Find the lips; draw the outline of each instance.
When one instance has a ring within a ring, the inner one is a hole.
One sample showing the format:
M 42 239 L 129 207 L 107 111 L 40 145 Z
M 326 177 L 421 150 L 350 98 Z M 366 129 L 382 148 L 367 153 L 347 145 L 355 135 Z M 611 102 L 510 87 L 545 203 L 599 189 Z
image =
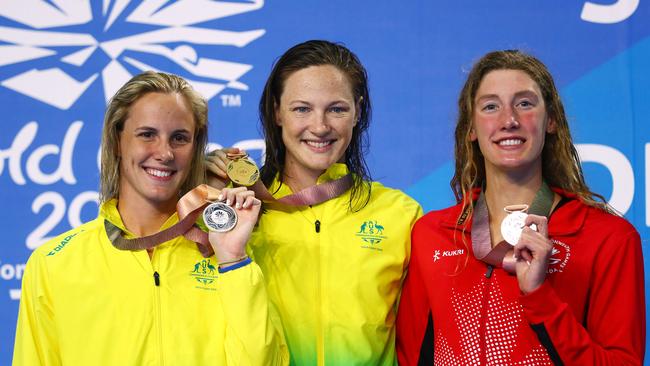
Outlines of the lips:
M 327 147 L 333 144 L 336 140 L 317 141 L 313 140 L 302 140 L 309 146 L 318 149 L 322 149 Z
M 517 146 L 522 144 L 526 141 L 525 140 L 521 138 L 505 138 L 507 139 L 502 139 L 495 142 L 500 146 Z
M 167 170 L 163 170 L 152 168 L 145 168 L 145 170 L 148 174 L 157 178 L 161 178 L 164 179 L 170 177 L 173 173 L 174 175 L 175 171 Z

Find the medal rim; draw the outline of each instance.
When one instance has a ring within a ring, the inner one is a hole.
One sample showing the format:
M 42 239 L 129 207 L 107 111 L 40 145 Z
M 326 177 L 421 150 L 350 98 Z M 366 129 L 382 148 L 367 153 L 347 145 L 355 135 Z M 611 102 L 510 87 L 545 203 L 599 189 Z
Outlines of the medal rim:
M 227 168 L 227 175 L 234 183 L 245 186 L 250 186 L 254 184 L 259 178 L 259 170 L 256 164 L 248 159 L 237 159 L 229 161 Z M 251 173 L 244 176 L 244 179 L 236 173 L 235 164 L 244 164 L 246 167 L 251 169 Z
M 222 202 L 214 202 L 209 205 L 204 209 L 202 214 L 204 223 L 210 231 L 217 232 L 227 232 L 232 230 L 237 225 L 238 221 L 238 216 L 235 210 L 231 207 Z M 232 226 L 223 228 L 216 228 L 209 224 L 210 220 L 208 220 L 209 216 L 214 210 L 209 213 L 208 212 L 211 207 L 217 207 L 233 215 L 234 219 Z
M 529 215 L 521 211 L 516 211 L 511 213 L 510 213 L 502 220 L 501 225 L 501 234 L 507 243 L 513 246 L 517 244 L 521 235 L 526 217 Z M 522 227 L 516 233 L 511 222 L 515 223 L 515 220 L 522 222 Z

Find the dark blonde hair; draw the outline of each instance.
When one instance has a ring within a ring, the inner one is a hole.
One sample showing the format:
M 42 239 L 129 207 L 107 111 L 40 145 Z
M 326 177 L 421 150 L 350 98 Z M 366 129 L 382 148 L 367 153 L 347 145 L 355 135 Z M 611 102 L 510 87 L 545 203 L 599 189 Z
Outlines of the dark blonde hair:
M 330 65 L 335 67 L 346 76 L 352 87 L 353 96 L 359 107 L 357 116 L 358 120 L 352 132 L 352 137 L 350 143 L 345 152 L 344 160 L 353 177 L 354 182 L 352 187 L 349 206 L 351 210 L 359 210 L 366 205 L 370 197 L 370 176 L 365 160 L 365 156 L 368 145 L 368 138 L 367 134 L 371 113 L 371 106 L 369 94 L 367 73 L 357 56 L 344 46 L 323 40 L 311 40 L 294 46 L 285 52 L 276 62 L 268 78 L 261 97 L 259 108 L 260 117 L 265 138 L 266 150 L 266 157 L 261 173 L 261 179 L 268 186 L 277 174 L 284 171 L 286 148 L 283 141 L 281 128 L 276 122 L 276 107 L 280 105 L 280 99 L 284 89 L 284 83 L 291 74 L 302 69 L 313 66 Z M 280 173 L 279 178 L 281 183 L 283 178 Z
M 192 111 L 196 126 L 194 136 L 194 150 L 190 170 L 185 182 L 181 185 L 180 195 L 184 194 L 196 186 L 205 182 L 205 169 L 203 156 L 207 142 L 208 123 L 207 118 L 207 101 L 189 85 L 187 81 L 177 75 L 148 71 L 135 76 L 119 89 L 111 99 L 105 113 L 101 147 L 100 198 L 102 202 L 118 197 L 119 191 L 119 168 L 120 160 L 118 152 L 119 139 L 131 107 L 138 99 L 149 93 L 179 94 L 186 100 Z
M 562 102 L 551 75 L 545 65 L 535 57 L 518 50 L 505 50 L 488 53 L 475 63 L 469 74 L 458 99 L 458 115 L 455 133 L 455 172 L 450 184 L 458 203 L 463 202 L 463 212 L 467 215 L 472 213 L 471 196 L 472 189 L 484 186 L 486 177 L 484 159 L 477 142 L 470 139 L 476 94 L 484 77 L 493 70 L 517 70 L 525 72 L 540 88 L 545 105 L 548 118 L 555 122 L 556 132 L 546 134 L 542 155 L 542 177 L 549 185 L 577 195 L 585 204 L 613 212 L 602 196 L 590 191 L 585 182 L 579 158 L 571 137 L 567 119 Z

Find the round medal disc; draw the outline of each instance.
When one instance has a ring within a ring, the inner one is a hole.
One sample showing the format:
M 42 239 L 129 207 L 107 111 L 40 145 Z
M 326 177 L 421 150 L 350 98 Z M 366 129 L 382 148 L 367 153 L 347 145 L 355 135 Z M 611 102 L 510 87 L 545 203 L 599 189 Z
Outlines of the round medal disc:
M 516 211 L 511 213 L 505 217 L 501 224 L 501 233 L 504 239 L 510 244 L 514 246 L 518 242 L 521 235 L 522 230 L 524 226 L 527 215 L 526 213 L 520 211 Z
M 229 161 L 227 168 L 227 174 L 230 179 L 235 183 L 239 185 L 246 186 L 252 186 L 258 179 L 260 174 L 258 169 L 255 163 L 248 159 L 243 158 Z
M 226 232 L 231 230 L 237 225 L 237 214 L 233 208 L 221 202 L 217 202 L 209 205 L 203 210 L 203 218 L 205 223 L 211 231 L 220 232 Z

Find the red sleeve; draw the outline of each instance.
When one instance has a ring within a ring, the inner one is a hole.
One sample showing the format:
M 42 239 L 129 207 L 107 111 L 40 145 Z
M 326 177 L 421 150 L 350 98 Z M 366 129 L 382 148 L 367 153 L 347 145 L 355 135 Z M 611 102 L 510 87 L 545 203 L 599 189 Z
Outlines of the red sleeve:
M 591 282 L 587 284 L 590 288 L 585 319 L 576 319 L 568 304 L 561 299 L 547 280 L 535 291 L 527 295 L 522 295 L 520 300 L 526 317 L 533 327 L 545 332 L 556 354 L 565 365 L 641 365 L 644 357 L 645 339 L 645 308 L 643 260 L 639 234 L 635 231 L 624 233 L 619 232 L 606 239 L 617 241 L 608 245 L 602 245 L 591 270 Z
M 418 365 L 419 358 L 429 319 L 429 306 L 424 279 L 421 273 L 419 262 L 421 255 L 417 249 L 418 239 L 415 230 L 412 238 L 413 248 L 411 257 L 411 261 L 402 291 L 398 311 L 396 329 L 397 334 L 396 339 L 397 352 L 399 365 Z M 434 344 L 430 344 L 431 350 Z

